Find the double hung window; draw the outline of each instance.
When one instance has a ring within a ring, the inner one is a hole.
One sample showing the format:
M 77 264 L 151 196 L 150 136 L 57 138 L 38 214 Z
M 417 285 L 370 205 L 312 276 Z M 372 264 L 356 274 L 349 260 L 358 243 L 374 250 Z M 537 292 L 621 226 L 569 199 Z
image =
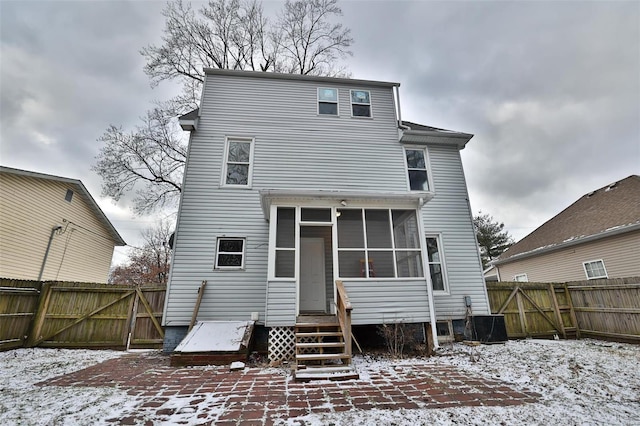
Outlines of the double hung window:
M 371 108 L 371 99 L 370 92 L 366 90 L 351 90 L 350 93 L 352 113 L 352 116 L 357 117 L 372 117 Z
M 318 102 L 318 114 L 323 115 L 338 115 L 338 90 L 331 88 L 318 88 L 318 94 L 317 92 Z
M 226 142 L 225 159 L 223 178 L 223 185 L 228 186 L 249 187 L 251 184 L 251 166 L 253 155 L 253 139 L 235 138 L 228 138 Z
M 445 272 L 444 274 L 443 258 L 441 248 L 440 238 L 437 236 L 426 236 L 426 244 L 430 274 L 433 291 L 447 291 Z
M 215 267 L 217 269 L 244 269 L 245 238 L 218 238 L 217 243 Z
M 427 159 L 425 150 L 423 149 L 405 148 L 406 163 L 410 190 L 415 191 L 429 191 L 430 189 L 428 180 L 427 165 Z

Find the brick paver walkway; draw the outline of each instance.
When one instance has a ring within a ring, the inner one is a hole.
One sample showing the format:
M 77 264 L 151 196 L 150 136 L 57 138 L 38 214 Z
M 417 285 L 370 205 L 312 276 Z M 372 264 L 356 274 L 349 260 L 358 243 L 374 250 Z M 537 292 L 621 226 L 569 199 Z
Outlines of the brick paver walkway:
M 307 415 L 352 410 L 437 408 L 463 406 L 506 406 L 536 402 L 540 395 L 532 392 L 519 392 L 500 382 L 469 376 L 450 366 L 434 365 L 410 365 L 404 364 L 374 373 L 363 371 L 361 379 L 342 382 L 321 382 L 297 383 L 281 370 L 271 369 L 247 368 L 243 371 L 229 372 L 227 367 L 203 367 L 183 368 L 169 367 L 169 357 L 154 353 L 143 353 L 122 356 L 74 373 L 48 380 L 39 384 L 45 386 L 82 386 L 87 387 L 112 386 L 127 390 L 128 394 L 138 397 L 140 403 L 133 412 L 107 421 L 119 424 L 153 424 L 159 422 L 226 425 L 275 425 L 289 419 Z

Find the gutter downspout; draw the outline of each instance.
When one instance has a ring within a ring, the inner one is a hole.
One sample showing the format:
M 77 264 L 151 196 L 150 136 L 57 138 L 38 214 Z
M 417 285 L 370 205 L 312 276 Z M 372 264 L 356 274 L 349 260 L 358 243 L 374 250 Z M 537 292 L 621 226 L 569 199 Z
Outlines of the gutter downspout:
M 46 263 L 52 242 L 55 232 L 63 228 L 59 225 L 52 228 L 48 242 L 47 248 L 46 249 L 41 267 L 37 281 L 41 281 Z
M 404 130 L 410 130 L 410 128 L 402 124 L 401 112 L 400 97 L 399 90 L 399 86 L 394 86 L 396 102 L 397 104 L 397 115 L 398 127 Z

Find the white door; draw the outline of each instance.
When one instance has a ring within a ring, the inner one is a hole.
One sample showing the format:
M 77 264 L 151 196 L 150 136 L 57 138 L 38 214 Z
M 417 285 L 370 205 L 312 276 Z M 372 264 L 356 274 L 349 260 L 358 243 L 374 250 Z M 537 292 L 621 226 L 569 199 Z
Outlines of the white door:
M 324 239 L 320 238 L 301 238 L 300 241 L 300 306 L 299 308 L 301 312 L 308 311 L 325 312 L 326 307 L 325 268 Z

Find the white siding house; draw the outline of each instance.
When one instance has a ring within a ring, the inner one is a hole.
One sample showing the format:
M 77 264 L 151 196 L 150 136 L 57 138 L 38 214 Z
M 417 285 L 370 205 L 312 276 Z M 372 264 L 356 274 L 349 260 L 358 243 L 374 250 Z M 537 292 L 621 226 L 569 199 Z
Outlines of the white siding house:
M 416 323 L 465 317 L 465 296 L 469 296 L 475 314 L 490 313 L 472 222 L 465 179 L 459 152 L 473 136 L 400 121 L 396 83 L 243 71 L 207 70 L 200 109 L 181 117 L 181 126 L 191 132 L 163 322 L 166 329 L 165 350 L 172 350 L 185 333 L 195 307 L 198 289 L 203 279 L 208 282 L 197 317 L 201 320 L 255 320 L 266 327 L 293 327 L 299 315 L 307 313 L 335 314 L 336 280 L 342 281 L 353 306 L 352 321 L 354 325 L 406 322 Z

